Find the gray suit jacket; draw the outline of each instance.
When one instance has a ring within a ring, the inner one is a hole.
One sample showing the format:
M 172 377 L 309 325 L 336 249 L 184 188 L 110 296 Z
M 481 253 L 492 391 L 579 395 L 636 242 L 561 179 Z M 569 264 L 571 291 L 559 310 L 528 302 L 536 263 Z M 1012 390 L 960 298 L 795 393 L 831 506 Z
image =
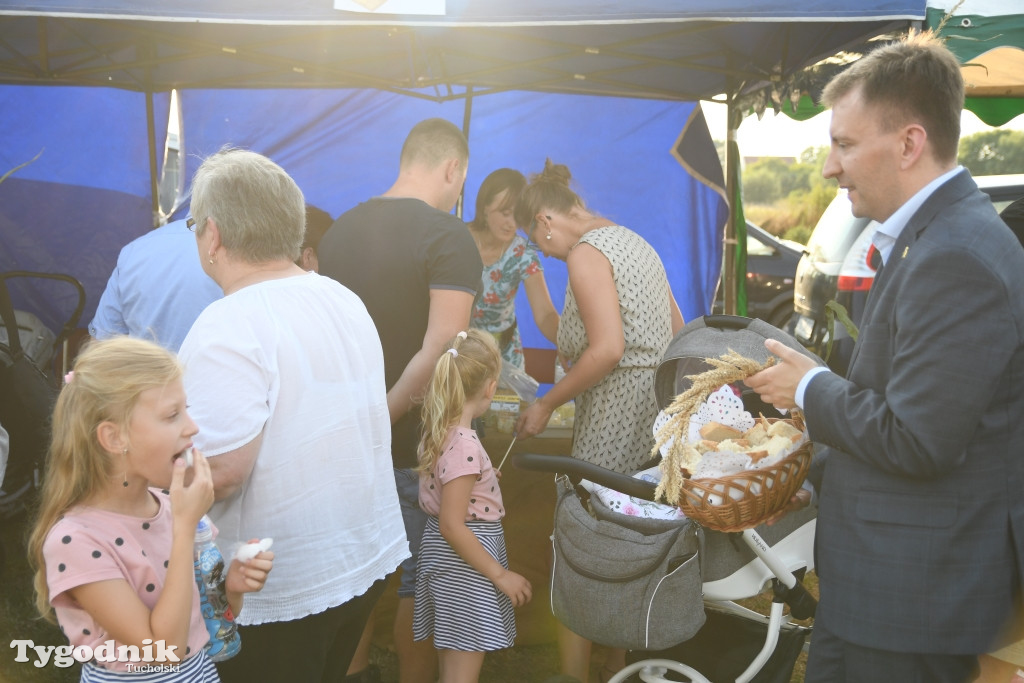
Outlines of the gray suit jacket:
M 812 441 L 828 446 L 815 463 L 820 502 L 817 530 L 817 564 L 822 593 L 817 621 L 845 640 L 868 647 L 902 652 L 968 654 L 988 651 L 1021 592 L 1021 567 L 1024 556 L 1024 251 L 965 170 L 940 187 L 908 222 L 870 294 L 847 379 L 827 372 L 813 379 L 805 395 L 805 414 Z

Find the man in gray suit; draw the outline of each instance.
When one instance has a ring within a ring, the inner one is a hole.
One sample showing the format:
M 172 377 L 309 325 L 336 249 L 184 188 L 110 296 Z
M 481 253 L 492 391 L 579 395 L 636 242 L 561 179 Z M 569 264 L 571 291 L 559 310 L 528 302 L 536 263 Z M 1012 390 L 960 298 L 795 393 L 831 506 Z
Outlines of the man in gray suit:
M 964 90 L 958 62 L 943 44 L 926 33 L 877 49 L 834 79 L 825 89 L 823 101 L 832 108 L 831 147 L 823 172 L 848 190 L 854 214 L 881 222 L 873 240 L 884 261 L 869 297 L 846 379 L 775 342 L 766 344 L 782 361 L 746 382 L 766 400 L 781 408 L 802 407 L 811 439 L 820 446 L 811 477 L 819 496 L 816 554 L 821 596 L 806 676 L 808 683 L 915 681 L 958 683 L 974 679 L 978 653 L 988 652 L 1007 627 L 1020 600 L 1024 551 L 1024 250 L 956 158 Z M 791 505 L 806 504 L 809 495 L 800 492 Z

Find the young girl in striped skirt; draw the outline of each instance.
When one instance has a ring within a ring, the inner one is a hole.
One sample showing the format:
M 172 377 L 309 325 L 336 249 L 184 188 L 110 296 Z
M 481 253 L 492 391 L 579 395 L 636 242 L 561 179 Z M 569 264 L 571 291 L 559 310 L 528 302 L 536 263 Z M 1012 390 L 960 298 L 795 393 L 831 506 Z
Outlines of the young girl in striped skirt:
M 432 637 L 439 654 L 440 683 L 473 683 L 478 680 L 485 652 L 512 646 L 516 633 L 513 609 L 530 601 L 532 586 L 523 576 L 509 570 L 501 521 L 505 513 L 496 472 L 470 422 L 488 409 L 500 374 L 501 358 L 491 334 L 477 330 L 459 333 L 437 362 L 423 404 L 424 431 L 420 446 L 420 506 L 429 514 L 417 567 L 413 630 L 416 641 Z

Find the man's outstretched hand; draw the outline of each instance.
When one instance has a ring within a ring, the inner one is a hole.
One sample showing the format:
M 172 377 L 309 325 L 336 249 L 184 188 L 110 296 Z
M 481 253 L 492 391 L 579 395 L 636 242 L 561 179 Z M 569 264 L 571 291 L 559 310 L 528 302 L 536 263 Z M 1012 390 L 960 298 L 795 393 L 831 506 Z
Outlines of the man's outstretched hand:
M 801 380 L 806 373 L 817 366 L 814 360 L 774 339 L 766 339 L 765 344 L 768 351 L 779 358 L 780 362 L 747 378 L 744 383 L 759 395 L 762 400 L 773 405 L 777 408 L 787 410 L 797 407 L 795 401 L 796 390 Z

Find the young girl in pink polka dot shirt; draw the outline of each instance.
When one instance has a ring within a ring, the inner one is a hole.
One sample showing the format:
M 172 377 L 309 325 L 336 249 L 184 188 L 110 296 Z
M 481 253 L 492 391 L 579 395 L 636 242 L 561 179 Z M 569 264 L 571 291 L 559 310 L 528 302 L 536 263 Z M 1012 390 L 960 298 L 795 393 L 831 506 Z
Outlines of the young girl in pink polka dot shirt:
M 213 502 L 213 486 L 208 463 L 196 450 L 187 486 L 185 456 L 198 429 L 186 411 L 181 368 L 173 354 L 152 343 L 123 336 L 90 344 L 81 352 L 54 409 L 51 444 L 38 517 L 29 544 L 39 611 L 45 618 L 56 619 L 72 647 L 87 646 L 92 652 L 112 640 L 115 654 L 121 646 L 135 646 L 140 653 L 173 653 L 162 662 L 105 661 L 100 656 L 83 664 L 82 681 L 118 680 L 133 672 L 159 668 L 161 674 L 146 680 L 175 681 L 219 681 L 213 664 L 203 652 L 208 636 L 200 610 L 193 565 L 194 536 L 197 523 Z M 266 551 L 245 563 L 233 561 L 226 577 L 226 594 L 236 615 L 242 608 L 242 593 L 261 590 L 271 568 L 274 554 Z

